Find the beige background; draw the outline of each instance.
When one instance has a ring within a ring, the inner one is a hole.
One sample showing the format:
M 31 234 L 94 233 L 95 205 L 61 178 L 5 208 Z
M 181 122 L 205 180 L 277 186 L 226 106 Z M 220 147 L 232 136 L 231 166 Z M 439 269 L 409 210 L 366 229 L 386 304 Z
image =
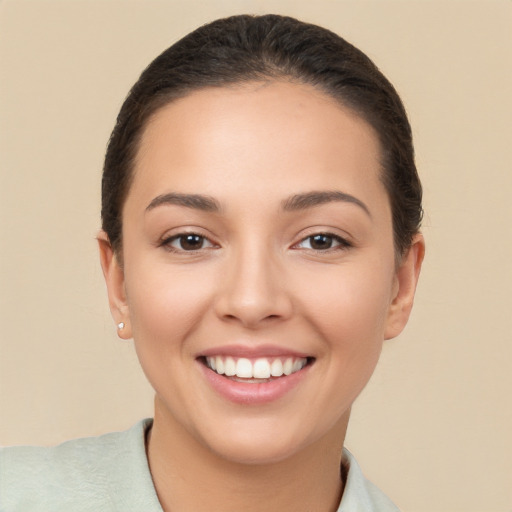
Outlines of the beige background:
M 512 172 L 511 167 L 512 71 L 512 1 L 283 1 L 104 1 L 30 2 L 21 0 L 0 2 L 0 444 L 46 444 L 127 427 L 152 411 L 152 394 L 137 363 L 131 342 L 118 341 L 108 310 L 94 239 L 99 223 L 99 189 L 103 150 L 122 100 L 144 66 L 163 49 L 196 26 L 214 18 L 240 12 L 280 12 L 330 27 L 367 52 L 397 87 L 408 108 L 415 133 L 418 162 L 425 189 L 427 256 L 411 323 L 399 339 L 387 343 L 378 370 L 354 408 L 347 444 L 368 474 L 406 512 L 512 512 L 512 309 Z

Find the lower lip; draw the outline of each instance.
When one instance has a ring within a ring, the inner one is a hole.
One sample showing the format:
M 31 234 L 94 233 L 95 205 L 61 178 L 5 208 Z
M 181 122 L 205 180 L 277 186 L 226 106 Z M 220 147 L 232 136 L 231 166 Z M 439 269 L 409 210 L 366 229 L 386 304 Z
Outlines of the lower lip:
M 241 404 L 254 405 L 269 403 L 277 400 L 293 390 L 306 375 L 311 365 L 307 365 L 302 369 L 287 376 L 278 377 L 266 382 L 254 383 L 236 381 L 217 373 L 198 361 L 205 377 L 213 389 L 223 397 L 232 402 Z

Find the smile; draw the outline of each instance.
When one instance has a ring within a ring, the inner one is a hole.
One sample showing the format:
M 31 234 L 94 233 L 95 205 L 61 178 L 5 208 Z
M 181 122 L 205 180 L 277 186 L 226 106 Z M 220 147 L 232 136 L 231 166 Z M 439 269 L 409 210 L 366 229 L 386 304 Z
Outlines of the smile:
M 291 353 L 274 346 L 251 348 L 236 345 L 230 347 L 226 346 L 216 349 L 211 349 L 197 357 L 197 361 L 207 382 L 215 392 L 232 403 L 255 406 L 267 404 L 288 396 L 306 380 L 316 359 L 303 353 Z
M 256 359 L 240 358 L 220 356 L 209 356 L 205 358 L 206 366 L 220 375 L 224 375 L 230 377 L 244 379 L 244 382 L 261 382 L 261 379 L 268 379 L 291 375 L 303 369 L 308 363 L 308 358 L 291 357 L 283 358 L 269 358 L 261 357 Z

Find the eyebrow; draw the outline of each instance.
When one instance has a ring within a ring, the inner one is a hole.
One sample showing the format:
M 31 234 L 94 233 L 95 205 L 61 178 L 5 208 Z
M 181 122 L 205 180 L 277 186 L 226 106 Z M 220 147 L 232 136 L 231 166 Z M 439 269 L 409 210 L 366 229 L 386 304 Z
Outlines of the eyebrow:
M 360 207 L 371 219 L 371 215 L 369 209 L 364 202 L 349 194 L 339 191 L 314 191 L 306 193 L 294 195 L 284 201 L 282 205 L 284 211 L 290 212 L 308 209 L 328 203 L 335 202 L 342 202 L 354 204 Z
M 209 196 L 197 194 L 167 193 L 155 197 L 146 208 L 146 212 L 162 205 L 177 205 L 209 212 L 219 212 L 221 209 L 220 205 L 217 200 Z
M 332 202 L 342 202 L 354 204 L 361 208 L 371 218 L 370 211 L 364 202 L 349 194 L 339 191 L 313 191 L 305 193 L 293 195 L 282 202 L 282 209 L 287 212 L 291 212 L 304 210 Z M 156 196 L 146 208 L 146 212 L 162 205 L 176 205 L 208 212 L 221 212 L 221 205 L 217 200 L 210 196 L 198 194 L 169 193 Z

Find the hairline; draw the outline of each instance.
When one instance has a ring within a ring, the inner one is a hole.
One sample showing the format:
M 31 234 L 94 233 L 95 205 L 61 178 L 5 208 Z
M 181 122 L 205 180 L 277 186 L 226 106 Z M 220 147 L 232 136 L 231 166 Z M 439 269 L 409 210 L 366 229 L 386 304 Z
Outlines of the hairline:
M 374 124 L 369 113 L 359 106 L 353 105 L 345 98 L 338 96 L 326 86 L 287 72 L 272 66 L 267 73 L 254 73 L 254 76 L 244 75 L 229 79 L 219 79 L 217 83 L 205 84 L 185 84 L 177 89 L 165 91 L 158 91 L 147 104 L 139 119 L 140 125 L 131 144 L 126 176 L 122 192 L 119 196 L 119 203 L 120 225 L 119 236 L 114 251 L 122 262 L 123 230 L 123 209 L 134 181 L 138 158 L 143 138 L 152 120 L 166 107 L 197 92 L 224 89 L 238 89 L 259 83 L 269 85 L 273 83 L 287 83 L 306 86 L 322 94 L 336 106 L 340 107 L 346 112 L 365 122 L 367 126 L 371 128 L 378 144 L 379 154 L 379 162 L 378 176 L 385 189 L 392 216 L 392 231 L 396 259 L 398 263 L 410 245 L 409 244 L 401 250 L 395 227 L 395 222 L 393 216 L 393 207 L 386 161 L 388 156 L 381 131 Z

